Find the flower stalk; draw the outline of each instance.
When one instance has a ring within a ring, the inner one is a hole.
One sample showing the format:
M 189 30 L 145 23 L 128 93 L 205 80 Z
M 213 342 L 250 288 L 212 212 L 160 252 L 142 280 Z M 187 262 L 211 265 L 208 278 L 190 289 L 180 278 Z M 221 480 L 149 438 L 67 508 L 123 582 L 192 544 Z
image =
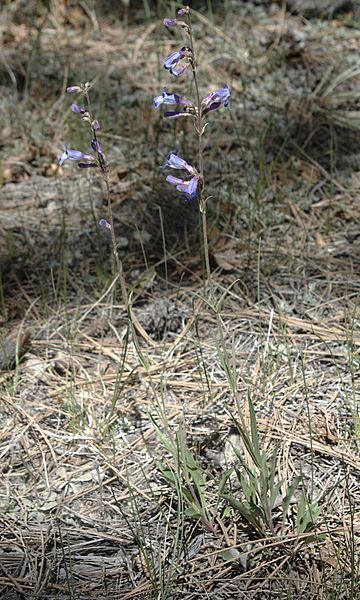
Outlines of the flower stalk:
M 131 310 L 131 296 L 128 292 L 126 284 L 122 261 L 119 255 L 115 232 L 110 189 L 110 166 L 100 144 L 98 133 L 101 129 L 100 123 L 94 117 L 91 106 L 89 94 L 90 82 L 76 86 L 67 87 L 67 93 L 82 93 L 86 103 L 86 107 L 81 107 L 76 104 L 71 105 L 71 110 L 80 116 L 82 120 L 90 124 L 92 135 L 91 146 L 93 154 L 86 154 L 77 150 L 65 149 L 59 159 L 59 165 L 62 166 L 66 160 L 76 161 L 80 168 L 97 167 L 105 186 L 107 203 L 107 219 L 101 218 L 98 226 L 110 235 L 112 248 L 112 270 L 120 284 L 123 303 L 126 310 L 128 325 L 128 330 L 131 334 L 136 353 L 143 367 L 148 369 L 148 362 L 141 349 L 137 332 L 149 341 L 149 338 L 136 317 Z M 117 397 L 114 396 L 109 412 L 106 418 L 104 432 L 109 427 L 116 405 Z M 128 332 L 125 337 L 124 357 L 127 353 L 128 341 Z
M 197 105 L 197 122 L 195 129 L 198 139 L 198 160 L 200 177 L 199 194 L 199 205 L 201 222 L 203 249 L 206 273 L 206 279 L 204 283 L 204 287 L 210 286 L 211 292 L 211 273 L 209 253 L 208 234 L 207 224 L 205 188 L 204 160 L 203 139 L 204 126 L 201 102 L 196 65 L 196 58 L 190 11 L 189 9 L 187 13 L 188 23 L 188 32 L 190 44 L 192 51 L 192 56 L 190 61 L 195 89 Z
M 77 161 L 80 168 L 98 168 L 105 186 L 106 193 L 108 220 L 102 218 L 99 222 L 99 226 L 110 233 L 113 257 L 112 266 L 119 279 L 122 297 L 128 316 L 129 314 L 129 296 L 127 290 L 122 261 L 118 252 L 114 226 L 114 220 L 111 202 L 110 183 L 109 175 L 110 173 L 110 167 L 99 141 L 98 137 L 98 133 L 101 129 L 100 123 L 94 116 L 91 106 L 89 91 L 92 85 L 88 82 L 84 84 L 67 87 L 67 93 L 81 93 L 86 103 L 86 107 L 82 107 L 74 103 L 70 107 L 72 111 L 80 116 L 82 121 L 89 123 L 92 135 L 91 146 L 94 154 L 87 154 L 77 150 L 65 149 L 59 159 L 59 165 L 62 166 L 66 160 Z
M 164 117 L 170 119 L 180 119 L 185 117 L 194 119 L 194 128 L 197 138 L 197 155 L 198 169 L 190 165 L 178 156 L 176 150 L 170 153 L 164 166 L 172 168 L 185 170 L 191 175 L 191 179 L 182 179 L 170 175 L 166 177 L 167 182 L 175 186 L 178 191 L 183 192 L 186 201 L 197 199 L 199 204 L 201 234 L 203 258 L 205 266 L 204 291 L 209 287 L 212 296 L 211 275 L 207 220 L 207 199 L 205 191 L 205 162 L 203 137 L 207 122 L 205 116 L 210 112 L 222 106 L 228 107 L 231 94 L 229 89 L 226 85 L 222 88 L 208 94 L 205 98 L 201 99 L 199 80 L 197 70 L 197 58 L 195 48 L 190 8 L 187 6 L 177 11 L 178 18 L 165 18 L 163 22 L 168 28 L 178 27 L 184 30 L 187 40 L 187 45 L 169 55 L 163 62 L 164 68 L 177 79 L 190 67 L 194 84 L 195 94 L 194 102 L 175 93 L 169 93 L 164 87 L 161 95 L 154 98 L 154 108 L 157 109 L 161 105 L 176 105 L 181 108 L 176 111 L 165 112 Z
M 129 308 L 129 300 L 123 268 L 123 265 L 118 252 L 114 226 L 114 221 L 111 200 L 109 175 L 110 171 L 108 162 L 107 162 L 97 138 L 98 125 L 99 125 L 98 121 L 92 117 L 91 107 L 88 88 L 85 91 L 85 97 L 89 113 L 92 131 L 93 135 L 92 146 L 96 152 L 99 166 L 105 186 L 106 192 L 107 209 L 109 222 L 107 228 L 110 232 L 112 244 L 113 256 L 117 273 L 119 276 L 120 285 L 123 302 L 128 314 Z

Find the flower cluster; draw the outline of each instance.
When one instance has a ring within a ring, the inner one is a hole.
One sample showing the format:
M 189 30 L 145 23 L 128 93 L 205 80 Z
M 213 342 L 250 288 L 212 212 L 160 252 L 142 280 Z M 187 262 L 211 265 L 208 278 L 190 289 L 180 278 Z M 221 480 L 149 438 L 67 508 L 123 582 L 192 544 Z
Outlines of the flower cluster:
M 93 117 L 90 107 L 89 90 L 92 85 L 88 82 L 84 84 L 67 87 L 66 92 L 69 94 L 77 93 L 82 94 L 86 102 L 87 108 L 74 103 L 70 105 L 71 111 L 80 116 L 82 121 L 87 122 L 90 126 L 92 137 L 90 143 L 93 153 L 94 154 L 84 153 L 78 150 L 65 148 L 58 160 L 60 168 L 68 160 L 77 162 L 79 168 L 90 168 L 95 167 L 99 169 L 108 189 L 108 177 L 109 167 L 97 136 L 101 128 L 99 121 Z M 103 230 L 112 231 L 112 225 L 107 220 L 102 218 L 99 222 L 99 225 Z
M 192 52 L 191 48 L 185 46 L 180 49 L 174 52 L 167 57 L 163 62 L 164 68 L 170 71 L 170 73 L 176 77 L 180 76 L 188 67 L 191 64 Z M 178 66 L 177 66 L 180 61 L 182 63 Z
M 99 121 L 93 117 L 90 110 L 75 103 L 72 103 L 70 107 L 71 111 L 81 116 L 81 120 L 89 123 L 92 133 L 92 139 L 90 143 L 91 147 L 95 154 L 84 153 L 80 151 L 66 148 L 59 158 L 58 162 L 59 166 L 63 166 L 64 162 L 68 160 L 75 161 L 78 163 L 78 167 L 83 168 L 99 167 L 104 173 L 106 169 L 106 162 L 105 157 L 97 138 L 97 133 L 101 128 Z M 85 97 L 89 106 L 88 94 L 91 84 L 87 82 L 87 83 L 79 85 L 67 87 L 66 92 L 69 94 L 78 93 L 82 93 Z
M 199 179 L 199 175 L 194 167 L 190 165 L 183 159 L 179 157 L 176 150 L 173 150 L 167 157 L 164 167 L 181 170 L 185 170 L 192 175 L 191 180 L 185 180 L 169 175 L 166 177 L 166 181 L 172 185 L 174 185 L 178 191 L 183 192 L 186 202 L 195 199 L 197 195 Z
M 161 94 L 153 98 L 153 105 L 156 110 L 162 105 L 177 107 L 173 110 L 164 112 L 164 117 L 173 120 L 191 117 L 195 119 L 198 134 L 201 138 L 205 125 L 204 118 L 206 114 L 223 106 L 228 107 L 231 94 L 229 87 L 225 85 L 221 88 L 211 92 L 201 100 L 197 97 L 196 103 L 173 92 L 168 92 L 164 86 Z M 185 7 L 177 11 L 177 17 L 185 17 L 188 22 L 178 18 L 166 18 L 162 21 L 166 27 L 179 27 L 185 30 L 189 45 L 182 47 L 168 56 L 163 62 L 164 68 L 177 78 L 190 66 L 195 79 L 195 66 L 190 17 L 190 7 Z M 183 169 L 189 172 L 193 177 L 189 180 L 184 180 L 169 175 L 166 179 L 169 183 L 175 186 L 177 190 L 183 192 L 186 200 L 192 200 L 198 196 L 199 182 L 203 182 L 203 174 L 201 169 L 199 174 L 195 168 L 189 165 L 173 151 L 168 157 L 165 166 L 177 169 Z

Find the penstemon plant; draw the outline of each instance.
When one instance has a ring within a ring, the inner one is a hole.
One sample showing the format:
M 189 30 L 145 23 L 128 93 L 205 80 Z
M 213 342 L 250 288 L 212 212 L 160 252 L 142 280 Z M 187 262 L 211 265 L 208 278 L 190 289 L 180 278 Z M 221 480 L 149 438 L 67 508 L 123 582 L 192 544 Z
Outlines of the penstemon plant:
M 76 161 L 81 169 L 97 168 L 105 185 L 107 202 L 107 219 L 101 218 L 98 226 L 110 234 L 112 243 L 114 284 L 119 279 L 124 306 L 126 310 L 128 327 L 124 343 L 124 360 L 127 350 L 128 332 L 130 332 L 137 356 L 143 367 L 148 368 L 148 362 L 141 349 L 137 333 L 149 339 L 134 313 L 132 312 L 131 297 L 127 290 L 122 261 L 119 255 L 114 226 L 114 221 L 111 203 L 110 186 L 110 165 L 99 142 L 100 123 L 95 117 L 92 111 L 89 94 L 92 85 L 88 82 L 83 84 L 71 86 L 66 89 L 68 94 L 76 93 L 83 96 L 85 103 L 85 108 L 73 102 L 70 107 L 72 111 L 80 116 L 82 121 L 89 124 L 92 138 L 90 143 L 93 153 L 85 153 L 72 149 L 65 149 L 59 159 L 59 165 L 62 167 L 66 160 Z M 118 396 L 115 392 L 105 424 L 105 429 L 110 422 L 116 406 Z
M 81 94 L 85 100 L 85 108 L 73 102 L 70 107 L 72 111 L 80 116 L 82 121 L 89 124 L 92 138 L 90 144 L 93 151 L 92 154 L 84 153 L 80 151 L 71 149 L 65 149 L 59 159 L 59 165 L 62 166 L 66 160 L 76 161 L 81 169 L 93 168 L 97 168 L 105 185 L 107 202 L 108 220 L 104 218 L 100 219 L 99 226 L 110 233 L 111 237 L 115 270 L 119 278 L 123 301 L 127 311 L 129 311 L 129 299 L 124 275 L 122 262 L 118 253 L 114 227 L 114 222 L 111 204 L 109 175 L 110 171 L 110 166 L 102 149 L 99 142 L 98 137 L 101 127 L 99 122 L 95 117 L 92 111 L 90 100 L 89 92 L 91 88 L 91 83 L 87 82 L 86 83 L 67 87 L 66 92 L 69 94 Z
M 164 87 L 161 95 L 155 97 L 153 102 L 155 110 L 163 104 L 177 106 L 177 110 L 164 112 L 164 117 L 171 120 L 186 118 L 192 118 L 194 122 L 194 128 L 198 143 L 198 169 L 189 164 L 179 156 L 176 150 L 169 153 L 164 166 L 173 169 L 186 171 L 190 178 L 184 179 L 170 175 L 166 177 L 167 182 L 174 186 L 178 191 L 182 192 L 186 201 L 198 200 L 201 217 L 201 229 L 206 276 L 204 287 L 211 286 L 211 270 L 210 266 L 206 211 L 207 213 L 207 198 L 205 192 L 205 168 L 203 135 L 207 124 L 206 119 L 208 113 L 222 106 L 228 106 L 231 93 L 227 85 L 222 88 L 210 93 L 201 100 L 198 76 L 198 66 L 196 58 L 190 7 L 186 6 L 177 11 L 177 18 L 165 18 L 163 22 L 165 26 L 170 28 L 179 27 L 184 31 L 187 38 L 187 45 L 169 55 L 163 62 L 164 68 L 177 79 L 189 68 L 191 69 L 195 91 L 195 100 L 191 101 L 174 93 L 168 93 Z

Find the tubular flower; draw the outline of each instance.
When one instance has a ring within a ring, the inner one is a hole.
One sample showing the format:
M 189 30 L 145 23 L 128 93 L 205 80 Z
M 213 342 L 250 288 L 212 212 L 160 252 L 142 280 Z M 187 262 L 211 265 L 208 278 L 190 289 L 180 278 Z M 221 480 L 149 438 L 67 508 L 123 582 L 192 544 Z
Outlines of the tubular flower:
M 77 92 L 78 93 L 82 91 L 82 88 L 80 86 L 74 85 L 76 86 L 68 86 L 66 89 L 66 93 L 70 94 L 73 93 Z
M 210 111 L 219 108 L 223 104 L 224 107 L 227 107 L 229 104 L 229 100 L 231 93 L 227 85 L 225 85 L 224 88 L 214 91 L 209 94 L 202 100 L 201 105 L 202 109 L 202 113 L 205 114 Z
M 193 116 L 195 112 L 193 105 L 187 98 L 184 98 L 174 93 L 170 94 L 167 93 L 166 88 L 163 88 L 162 95 L 156 96 L 153 101 L 153 105 L 156 110 L 161 104 L 168 105 L 180 105 L 185 107 L 185 111 L 181 111 L 165 112 L 164 114 L 165 118 L 175 119 L 183 117 Z
M 170 175 L 166 177 L 166 181 L 172 185 L 174 185 L 178 191 L 183 192 L 186 201 L 190 201 L 196 198 L 197 196 L 199 177 L 198 175 L 193 176 L 190 180 L 187 181 Z
M 91 142 L 92 149 L 98 154 L 102 156 L 104 156 L 102 149 L 98 141 L 94 138 Z
M 90 154 L 85 154 L 79 151 L 71 149 L 66 149 L 61 155 L 58 162 L 59 166 L 62 166 L 66 160 L 78 161 L 85 160 L 90 161 L 94 161 L 94 156 Z
M 190 174 L 194 175 L 197 174 L 196 169 L 190 165 L 183 159 L 177 155 L 177 151 L 175 150 L 174 150 L 167 156 L 166 161 L 164 167 L 169 167 L 175 169 L 182 169 L 187 170 Z
M 170 105 L 180 105 L 187 106 L 191 104 L 189 100 L 181 97 L 174 93 L 170 94 L 167 93 L 166 88 L 163 88 L 161 95 L 155 97 L 153 101 L 154 108 L 157 109 L 161 104 Z
M 75 113 L 83 115 L 84 114 L 87 112 L 85 108 L 81 107 L 74 103 L 72 105 L 71 103 L 70 109 Z
M 179 23 L 178 19 L 174 18 L 164 18 L 163 20 L 163 24 L 168 27 L 175 27 L 179 25 Z
M 177 66 L 180 60 L 184 58 L 192 58 L 192 50 L 188 47 L 184 46 L 179 50 L 175 51 L 166 58 L 163 63 L 164 64 L 164 68 L 170 71 L 170 73 L 177 77 L 186 69 L 189 63 Z
M 190 201 L 197 197 L 198 185 L 200 177 L 195 168 L 187 163 L 185 160 L 178 156 L 176 151 L 172 151 L 167 158 L 164 166 L 169 167 L 174 169 L 185 170 L 192 176 L 190 180 L 186 180 L 170 175 L 166 176 L 166 181 L 172 185 L 174 185 L 178 191 L 183 192 L 186 201 Z
M 99 226 L 104 230 L 111 230 L 111 225 L 106 219 L 102 218 L 99 221 Z
M 184 21 L 174 18 L 165 18 L 163 19 L 163 23 L 166 27 L 170 28 L 175 27 L 179 27 L 183 28 L 187 30 L 189 29 L 187 23 L 184 22 Z

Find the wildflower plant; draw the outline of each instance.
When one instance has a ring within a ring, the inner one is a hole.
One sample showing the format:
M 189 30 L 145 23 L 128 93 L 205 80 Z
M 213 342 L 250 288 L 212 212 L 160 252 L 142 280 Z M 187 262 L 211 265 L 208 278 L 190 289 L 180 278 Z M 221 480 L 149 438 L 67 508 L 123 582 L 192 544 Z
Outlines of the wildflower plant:
M 91 83 L 87 82 L 86 83 L 67 87 L 66 92 L 71 95 L 76 94 L 83 99 L 85 106 L 81 106 L 75 103 L 70 104 L 71 111 L 80 117 L 81 121 L 85 123 L 89 126 L 91 137 L 89 145 L 89 150 L 91 147 L 92 153 L 83 153 L 82 151 L 66 148 L 59 158 L 58 163 L 61 168 L 67 160 L 76 161 L 80 169 L 96 168 L 100 174 L 105 186 L 106 192 L 108 214 L 107 219 L 101 218 L 99 222 L 99 227 L 104 230 L 110 233 L 112 243 L 114 263 L 120 283 L 123 301 L 128 310 L 129 300 L 123 270 L 123 266 L 117 250 L 117 244 L 114 229 L 114 223 L 111 202 L 109 173 L 110 175 L 110 165 L 103 151 L 99 141 L 99 137 L 101 130 L 101 125 L 94 115 L 91 106 L 89 93 L 91 88 Z
M 159 440 L 164 448 L 170 456 L 170 462 L 156 461 L 156 466 L 164 479 L 179 497 L 183 499 L 186 506 L 185 515 L 201 522 L 208 531 L 215 532 L 214 516 L 206 501 L 206 480 L 194 455 L 187 443 L 184 431 L 181 427 L 176 431 L 174 435 L 168 431 L 162 429 L 152 417 L 152 423 Z
M 315 499 L 309 498 L 303 482 L 301 476 L 295 476 L 287 482 L 279 478 L 279 449 L 277 445 L 269 455 L 262 447 L 253 402 L 249 392 L 248 403 L 250 422 L 250 428 L 245 424 L 242 414 L 242 408 L 238 406 L 239 421 L 230 415 L 238 432 L 246 453 L 233 446 L 233 450 L 238 460 L 238 465 L 227 470 L 222 479 L 221 488 L 224 489 L 234 470 L 243 496 L 240 500 L 229 490 L 221 495 L 229 503 L 254 530 L 263 535 L 285 535 L 287 528 L 287 522 L 291 521 L 291 513 L 294 508 L 296 516 L 295 523 L 296 533 L 300 535 L 316 529 L 320 513 L 319 505 Z M 309 542 L 314 538 L 304 538 Z
M 178 9 L 176 18 L 166 18 L 162 21 L 167 28 L 179 28 L 185 33 L 187 44 L 169 55 L 163 62 L 163 66 L 176 79 L 189 69 L 191 69 L 195 92 L 195 99 L 191 100 L 172 92 L 168 92 L 167 87 L 163 88 L 162 93 L 154 98 L 153 103 L 154 108 L 158 109 L 161 105 L 176 107 L 164 112 L 164 117 L 170 120 L 185 119 L 193 119 L 194 127 L 198 142 L 197 168 L 189 164 L 177 154 L 175 150 L 168 155 L 164 167 L 186 172 L 182 177 L 171 175 L 166 176 L 166 181 L 175 187 L 179 191 L 183 194 L 185 201 L 198 200 L 201 217 L 201 226 L 205 267 L 206 271 L 206 283 L 211 283 L 211 273 L 209 255 L 207 225 L 206 212 L 208 199 L 205 192 L 205 168 L 203 136 L 207 125 L 207 117 L 208 113 L 223 106 L 228 107 L 231 93 L 227 85 L 220 89 L 213 91 L 201 99 L 198 75 L 198 67 L 195 50 L 190 6 Z
M 137 356 L 143 367 L 148 368 L 148 363 L 140 347 L 137 332 L 144 336 L 144 331 L 132 310 L 131 301 L 131 293 L 128 295 L 122 261 L 119 255 L 115 233 L 110 191 L 110 166 L 99 140 L 101 125 L 92 112 L 89 93 L 92 84 L 87 83 L 68 87 L 66 91 L 70 94 L 78 94 L 83 97 L 85 106 L 80 106 L 74 103 L 70 107 L 73 113 L 79 116 L 82 121 L 89 125 L 91 136 L 89 146 L 93 153 L 86 153 L 73 149 L 65 149 L 59 158 L 59 165 L 63 166 L 67 160 L 78 162 L 78 167 L 82 169 L 89 168 L 97 169 L 105 185 L 108 213 L 106 218 L 102 217 L 99 221 L 99 227 L 110 235 L 112 244 L 114 284 L 119 280 L 123 302 L 127 313 L 127 329 L 124 340 L 124 348 L 120 372 L 121 376 L 128 347 L 128 333 L 130 332 Z M 115 389 L 112 402 L 104 423 L 104 431 L 106 431 L 114 413 L 119 396 L 117 388 Z M 114 289 L 112 284 L 109 289 Z

